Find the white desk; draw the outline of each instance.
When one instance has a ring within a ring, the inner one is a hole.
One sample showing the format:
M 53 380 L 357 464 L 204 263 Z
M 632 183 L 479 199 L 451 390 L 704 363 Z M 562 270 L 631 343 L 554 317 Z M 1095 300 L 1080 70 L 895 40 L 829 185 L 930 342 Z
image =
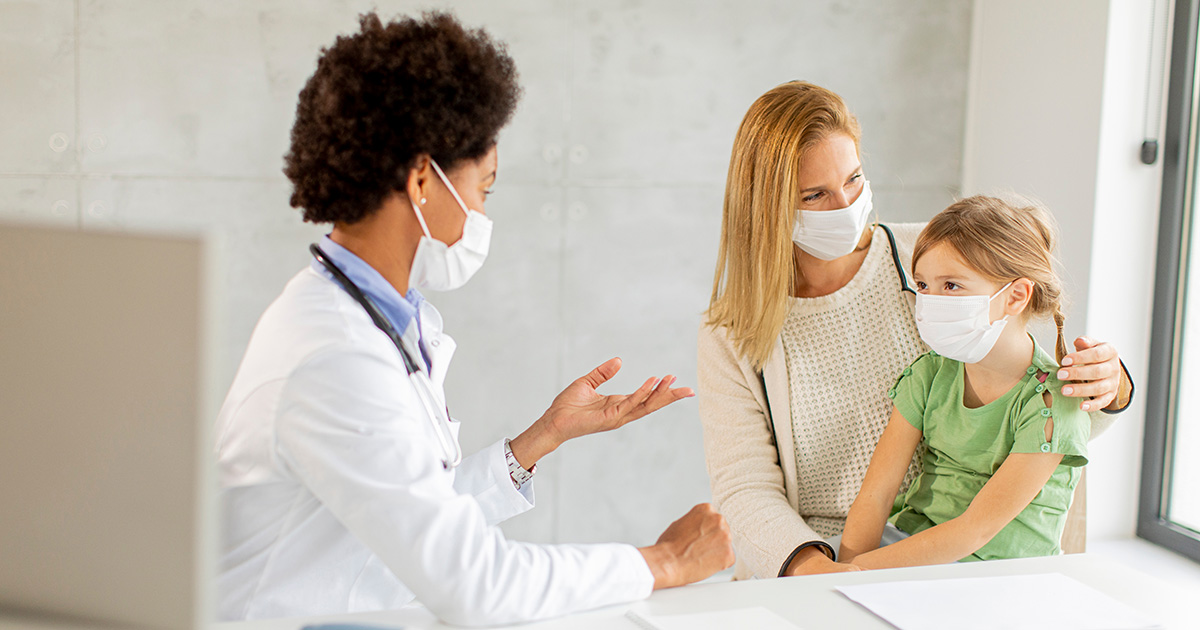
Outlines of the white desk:
M 628 605 L 616 606 L 538 623 L 511 627 L 544 630 L 584 630 L 617 629 L 637 630 L 637 626 L 623 617 L 629 609 L 664 614 L 712 611 L 751 606 L 764 606 L 806 630 L 843 629 L 886 629 L 892 627 L 834 590 L 835 586 L 875 582 L 1046 573 L 1062 573 L 1103 592 L 1147 614 L 1172 630 L 1200 630 L 1200 595 L 1094 555 L 1082 555 L 960 564 L 766 580 L 703 584 L 655 592 L 648 600 Z M 417 629 L 453 628 L 438 622 L 427 610 L 415 608 L 411 609 L 314 618 L 274 620 L 218 624 L 215 630 L 296 630 L 308 623 L 339 621 L 382 624 Z M 997 606 L 1021 605 L 997 594 Z

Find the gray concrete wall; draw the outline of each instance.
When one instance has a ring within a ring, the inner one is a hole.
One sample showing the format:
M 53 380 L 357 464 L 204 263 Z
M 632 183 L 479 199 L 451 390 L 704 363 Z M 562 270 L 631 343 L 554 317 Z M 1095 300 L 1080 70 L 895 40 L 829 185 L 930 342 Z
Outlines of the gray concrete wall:
M 500 177 L 488 209 L 496 224 L 491 258 L 475 280 L 456 293 L 432 296 L 460 347 L 447 382 L 451 411 L 464 422 L 464 444 L 470 450 L 526 427 L 565 384 L 613 355 L 625 358 L 625 369 L 607 391 L 629 391 L 650 374 L 676 373 L 684 385 L 695 383 L 695 333 L 711 287 L 726 165 L 737 124 L 754 98 L 780 82 L 805 78 L 841 92 L 863 123 L 865 161 L 881 216 L 888 221 L 924 219 L 946 205 L 959 188 L 972 8 L 969 0 L 667 2 L 575 0 L 482 0 L 465 2 L 377 2 L 384 15 L 442 6 L 508 42 L 521 73 L 526 96 L 500 143 Z M 203 230 L 219 235 L 224 258 L 221 363 L 228 384 L 259 314 L 307 259 L 306 244 L 321 234 L 286 205 L 290 187 L 280 173 L 297 93 L 313 69 L 319 48 L 355 26 L 357 14 L 373 3 L 352 1 L 157 2 L 150 0 L 0 0 L 0 217 L 28 222 L 155 231 Z M 625 541 L 648 545 L 669 521 L 709 496 L 695 400 L 691 399 L 619 431 L 571 443 L 539 465 L 538 509 L 505 525 L 511 535 L 535 541 Z

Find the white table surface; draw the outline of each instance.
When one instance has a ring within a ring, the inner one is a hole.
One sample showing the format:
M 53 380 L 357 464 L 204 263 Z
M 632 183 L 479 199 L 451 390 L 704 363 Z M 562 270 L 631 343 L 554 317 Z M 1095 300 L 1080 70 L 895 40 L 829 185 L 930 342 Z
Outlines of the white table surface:
M 970 563 L 765 580 L 699 584 L 655 592 L 649 599 L 628 605 L 616 606 L 542 622 L 508 627 L 547 630 L 639 629 L 623 616 L 630 610 L 655 614 L 695 613 L 753 606 L 766 607 L 805 630 L 842 629 L 885 629 L 893 627 L 835 591 L 836 586 L 877 582 L 1048 573 L 1063 573 L 1147 614 L 1171 630 L 1200 630 L 1200 593 L 1174 585 L 1094 554 Z M 345 621 L 420 629 L 453 628 L 438 622 L 429 612 L 418 607 L 400 610 L 306 618 L 298 618 L 216 624 L 213 630 L 297 630 L 305 624 Z M 997 606 L 1019 606 L 1021 602 L 1007 601 L 1002 593 L 997 593 Z M 968 629 L 972 626 L 968 618 L 961 627 Z

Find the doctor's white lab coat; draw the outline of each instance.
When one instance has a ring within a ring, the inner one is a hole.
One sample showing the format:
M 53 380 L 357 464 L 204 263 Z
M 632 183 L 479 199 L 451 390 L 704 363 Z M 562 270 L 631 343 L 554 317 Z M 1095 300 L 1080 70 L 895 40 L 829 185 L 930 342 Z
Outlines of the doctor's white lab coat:
M 371 321 L 365 310 L 331 280 L 308 267 L 293 278 L 260 319 L 217 422 L 215 435 L 222 518 L 219 577 L 219 619 L 228 620 L 339 613 L 404 607 L 417 600 L 446 622 L 464 625 L 498 624 L 537 619 L 643 598 L 652 591 L 653 577 L 639 552 L 630 545 L 537 545 L 506 540 L 496 524 L 532 507 L 532 486 L 517 491 L 509 476 L 501 441 L 465 459 L 455 470 L 443 470 L 443 452 L 394 345 Z M 432 366 L 430 377 L 439 396 L 455 343 L 441 331 L 441 316 L 426 302 L 418 319 Z M 404 335 L 409 348 L 416 348 L 416 318 Z

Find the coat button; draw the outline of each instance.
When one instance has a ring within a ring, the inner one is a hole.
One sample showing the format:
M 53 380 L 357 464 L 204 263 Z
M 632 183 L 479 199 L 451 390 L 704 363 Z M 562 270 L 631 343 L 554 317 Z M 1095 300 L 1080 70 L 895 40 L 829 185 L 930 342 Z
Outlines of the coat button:
M 888 389 L 887 394 L 890 399 L 894 399 L 896 397 L 896 393 L 895 389 Z
M 1041 446 L 1041 451 L 1044 453 L 1049 453 L 1051 450 L 1051 445 L 1048 443 L 1043 443 Z
M 912 372 L 911 368 L 905 368 L 903 371 L 903 375 L 906 376 L 910 376 Z
M 1041 415 L 1044 417 L 1050 417 L 1051 414 L 1051 410 L 1049 408 L 1045 408 L 1041 410 Z
M 1037 393 L 1041 393 L 1044 392 L 1045 388 L 1044 384 L 1040 384 L 1035 388 Z
M 430 345 L 435 348 L 437 348 L 440 344 L 440 340 L 435 339 L 431 341 Z
M 1035 373 L 1037 371 L 1036 367 L 1032 366 L 1031 366 L 1027 368 L 1027 374 L 1031 375 Z

